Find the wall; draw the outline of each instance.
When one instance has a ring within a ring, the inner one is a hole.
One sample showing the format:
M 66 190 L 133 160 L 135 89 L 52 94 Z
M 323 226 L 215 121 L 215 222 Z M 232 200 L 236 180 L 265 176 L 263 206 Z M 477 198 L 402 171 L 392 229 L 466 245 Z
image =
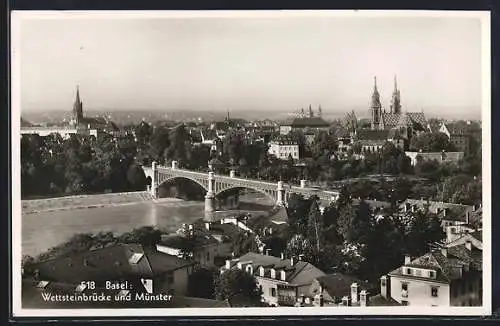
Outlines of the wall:
M 390 276 L 390 287 L 391 297 L 396 301 L 400 303 L 403 301 L 407 301 L 408 305 L 417 306 L 450 306 L 450 288 L 448 284 L 441 283 L 423 280 L 419 280 L 412 278 L 408 278 L 392 275 Z M 401 282 L 408 282 L 408 297 L 406 298 L 402 297 L 402 289 Z M 439 288 L 437 297 L 431 297 L 431 286 L 435 286 Z
M 158 280 L 160 282 L 160 286 L 156 289 L 155 287 L 154 292 L 157 293 L 167 293 L 172 294 L 172 290 L 175 295 L 186 295 L 188 287 L 188 280 L 189 276 L 192 272 L 192 266 L 188 266 L 165 274 L 161 276 Z
M 286 282 L 267 278 L 256 276 L 256 280 L 258 284 L 258 285 L 262 287 L 262 292 L 263 292 L 262 296 L 265 302 L 272 305 L 278 305 L 278 285 L 279 283 L 283 284 L 287 284 Z M 271 289 L 274 288 L 275 290 L 275 296 L 274 298 L 271 294 Z
M 418 161 L 416 156 L 420 156 L 424 161 L 435 160 L 440 163 L 444 163 L 447 162 L 452 163 L 456 163 L 465 157 L 463 152 L 444 152 L 446 153 L 438 152 L 405 152 L 406 156 L 407 156 L 411 159 L 411 163 L 413 166 L 417 164 Z
M 451 306 L 478 306 L 482 305 L 482 274 L 479 272 L 472 272 L 466 274 L 463 278 L 457 281 L 452 282 L 451 287 Z

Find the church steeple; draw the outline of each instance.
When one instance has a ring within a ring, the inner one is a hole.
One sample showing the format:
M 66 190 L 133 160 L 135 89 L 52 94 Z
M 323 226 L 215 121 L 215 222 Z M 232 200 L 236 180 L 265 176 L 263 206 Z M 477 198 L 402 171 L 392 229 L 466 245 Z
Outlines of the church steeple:
M 79 89 L 79 85 L 77 85 L 76 88 L 76 96 L 75 101 L 73 107 L 73 120 L 75 124 L 79 124 L 83 119 L 83 104 L 80 98 Z
M 380 99 L 380 95 L 377 88 L 377 84 L 376 75 L 374 78 L 374 89 L 372 95 L 371 104 L 370 106 L 372 123 L 371 125 L 372 129 L 377 129 L 379 128 L 381 112 L 382 107 L 381 104 Z
M 400 92 L 397 85 L 397 78 L 395 74 L 394 79 L 394 90 L 392 96 L 390 110 L 391 108 L 391 113 L 398 114 L 402 113 L 401 112 L 401 105 Z

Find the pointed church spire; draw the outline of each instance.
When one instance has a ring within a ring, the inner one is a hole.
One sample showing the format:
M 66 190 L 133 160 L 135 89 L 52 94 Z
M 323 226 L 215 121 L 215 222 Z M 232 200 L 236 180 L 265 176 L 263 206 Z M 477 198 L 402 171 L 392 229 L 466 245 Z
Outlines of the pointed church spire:
M 81 102 L 79 92 L 79 85 L 77 85 L 76 88 L 76 97 L 75 101 L 76 103 L 80 103 Z
M 397 84 L 397 76 L 395 73 L 394 78 L 394 92 L 397 92 L 398 91 Z

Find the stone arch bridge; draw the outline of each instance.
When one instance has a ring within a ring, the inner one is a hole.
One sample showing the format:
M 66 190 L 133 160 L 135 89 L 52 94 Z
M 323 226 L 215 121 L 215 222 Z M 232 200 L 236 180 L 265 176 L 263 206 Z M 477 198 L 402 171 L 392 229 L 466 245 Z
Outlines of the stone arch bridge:
M 290 194 L 294 193 L 303 195 L 307 197 L 315 194 L 319 199 L 323 207 L 338 199 L 339 191 L 329 191 L 307 186 L 306 180 L 301 180 L 300 185 L 295 185 L 287 184 L 281 181 L 275 183 L 259 180 L 236 177 L 235 171 L 230 171 L 230 175 L 220 175 L 213 172 L 203 173 L 178 168 L 177 162 L 173 161 L 171 167 L 158 165 L 154 161 L 151 167 L 142 166 L 146 177 L 151 178 L 151 184 L 150 191 L 153 198 L 157 198 L 158 187 L 171 180 L 180 178 L 187 179 L 197 183 L 206 190 L 205 201 L 205 212 L 213 212 L 215 209 L 215 197 L 220 194 L 228 190 L 243 188 L 251 189 L 262 193 L 272 200 L 277 206 L 284 206 Z

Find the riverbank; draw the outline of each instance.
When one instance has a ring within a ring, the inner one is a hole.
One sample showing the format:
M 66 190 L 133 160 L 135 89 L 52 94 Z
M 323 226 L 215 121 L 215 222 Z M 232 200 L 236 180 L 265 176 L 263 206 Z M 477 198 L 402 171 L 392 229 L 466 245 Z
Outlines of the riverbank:
M 153 201 L 152 195 L 145 191 L 139 192 L 114 193 L 91 195 L 82 195 L 51 198 L 27 200 L 22 200 L 22 214 L 31 214 L 35 213 L 57 211 L 95 208 L 113 206 L 120 206 L 140 203 L 143 202 Z M 172 198 L 163 198 L 158 200 L 153 200 L 156 202 L 173 202 L 182 201 L 182 199 Z

